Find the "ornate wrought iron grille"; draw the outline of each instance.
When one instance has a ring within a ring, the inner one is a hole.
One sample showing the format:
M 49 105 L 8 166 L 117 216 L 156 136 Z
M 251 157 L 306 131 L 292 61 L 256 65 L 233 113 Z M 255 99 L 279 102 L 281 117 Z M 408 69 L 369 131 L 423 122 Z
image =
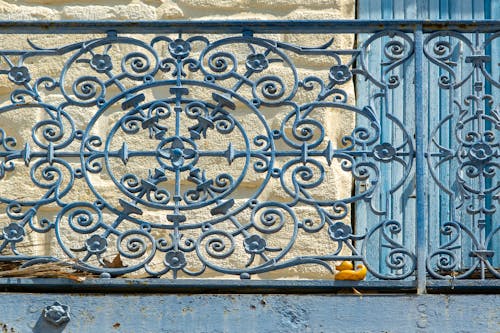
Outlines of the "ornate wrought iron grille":
M 133 275 L 172 278 L 196 276 L 277 277 L 268 273 L 286 269 L 288 276 L 333 278 L 334 263 L 347 259 L 367 266 L 369 280 L 407 280 L 425 288 L 427 275 L 433 279 L 498 278 L 499 217 L 496 209 L 499 199 L 499 154 L 498 67 L 492 52 L 500 38 L 498 22 L 294 22 L 84 22 L 0 23 L 4 34 L 32 34 L 26 48 L 0 50 L 3 93 L 5 97 L 0 108 L 0 245 L 2 261 L 25 261 L 25 267 L 43 260 L 63 260 L 83 270 L 110 276 Z M 336 48 L 335 39 L 357 34 L 357 44 L 349 49 Z M 324 45 L 308 45 L 306 33 L 326 35 Z M 37 36 L 71 36 L 44 46 L 36 42 Z M 336 128 L 336 121 L 351 125 Z

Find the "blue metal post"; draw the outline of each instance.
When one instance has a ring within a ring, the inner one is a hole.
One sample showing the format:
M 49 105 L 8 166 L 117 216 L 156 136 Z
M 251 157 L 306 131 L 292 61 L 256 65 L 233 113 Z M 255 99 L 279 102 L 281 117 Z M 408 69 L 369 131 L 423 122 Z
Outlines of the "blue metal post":
M 423 79 L 422 75 L 423 53 L 423 40 L 422 25 L 417 25 L 415 31 L 415 123 L 416 153 L 416 214 L 417 228 L 416 233 L 417 255 L 417 292 L 421 294 L 426 292 L 426 235 L 425 202 L 425 198 L 424 165 L 425 161 L 424 156 L 424 131 L 425 127 L 424 118 L 423 95 Z

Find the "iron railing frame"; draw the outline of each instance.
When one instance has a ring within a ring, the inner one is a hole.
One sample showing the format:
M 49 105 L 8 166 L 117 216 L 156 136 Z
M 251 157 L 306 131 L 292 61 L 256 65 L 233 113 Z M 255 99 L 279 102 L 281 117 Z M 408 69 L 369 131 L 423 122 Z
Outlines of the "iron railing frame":
M 452 31 L 462 33 L 491 33 L 500 31 L 500 20 L 385 20 L 381 21 L 369 20 L 282 20 L 260 21 L 174 21 L 0 21 L 0 34 L 89 34 L 93 33 L 112 34 L 166 34 L 170 33 L 241 34 L 248 36 L 263 33 L 293 33 L 308 34 L 331 33 L 374 33 L 389 29 L 407 33 L 413 33 L 415 46 L 415 110 L 416 114 L 415 133 L 415 155 L 417 212 L 425 212 L 425 155 L 422 76 L 423 50 L 423 34 L 438 31 Z M 181 292 L 198 293 L 212 292 L 273 293 L 315 293 L 336 292 L 350 287 L 369 292 L 416 292 L 420 294 L 428 292 L 500 292 L 500 282 L 496 280 L 471 281 L 439 280 L 428 281 L 426 277 L 426 257 L 427 247 L 425 214 L 417 213 L 416 226 L 417 277 L 415 281 L 364 281 L 354 282 L 313 280 L 309 281 L 265 281 L 231 280 L 227 281 L 185 280 L 108 279 L 104 278 L 77 283 L 63 279 L 38 279 L 0 278 L 0 288 L 6 291 L 23 291 L 66 292 L 72 291 L 95 292 Z
M 78 21 L 74 20 L 60 21 L 0 21 L 0 34 L 46 34 L 50 33 L 73 34 L 105 33 L 109 31 L 114 31 L 118 33 L 139 34 L 197 33 L 210 34 L 240 34 L 245 32 L 260 33 L 299 33 L 303 34 L 326 33 L 371 33 L 389 29 L 405 32 L 414 32 L 421 29 L 423 33 L 448 30 L 463 33 L 479 32 L 483 33 L 496 32 L 500 27 L 500 20 L 487 19 L 489 20 L 265 20 L 261 21 L 241 20 L 185 21 L 177 20 L 165 21 L 117 21 L 113 20 L 91 21 Z

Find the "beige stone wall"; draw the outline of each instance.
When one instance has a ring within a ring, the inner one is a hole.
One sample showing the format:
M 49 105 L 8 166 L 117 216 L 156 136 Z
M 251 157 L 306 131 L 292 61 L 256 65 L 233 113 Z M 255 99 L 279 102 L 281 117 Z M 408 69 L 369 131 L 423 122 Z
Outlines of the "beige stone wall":
M 251 0 L 184 0 L 102 1 L 20 0 L 16 1 L 0 1 L 0 20 L 185 20 L 254 19 L 262 20 L 281 19 L 354 19 L 354 0 L 275 0 L 271 1 Z M 45 118 L 44 109 L 39 108 L 21 108 L 17 111 L 0 113 L 0 128 L 4 128 L 6 135 L 17 139 L 17 149 L 27 143 L 32 147 L 37 145 L 31 137 L 31 126 Z M 0 196 L 23 202 L 38 200 L 46 192 L 35 188 L 29 178 L 29 172 L 36 159 L 28 167 L 16 161 L 16 171 L 7 174 L 0 182 Z M 325 181 L 310 193 L 317 200 L 337 200 L 351 196 L 351 174 L 341 169 L 340 161 L 334 160 L 330 166 L 321 161 L 326 170 Z M 336 147 L 340 147 L 342 137 L 351 133 L 354 122 L 354 114 L 341 109 L 320 108 L 313 112 L 313 118 L 324 124 L 327 137 Z M 330 240 L 326 225 L 319 233 L 307 233 L 300 229 L 293 248 L 284 259 L 314 254 L 323 255 L 336 251 L 336 243 Z M 75 35 L 67 36 L 49 36 L 41 34 L 34 36 L 6 36 L 0 41 L 2 49 L 30 49 L 27 39 L 41 47 L 50 48 L 92 37 Z M 27 231 L 28 242 L 22 242 L 19 251 L 28 254 L 65 256 L 56 241 L 53 232 L 42 234 Z M 300 80 L 313 74 L 326 80 L 332 59 L 324 56 L 300 56 L 290 53 L 290 57 L 297 68 Z M 49 58 L 34 57 L 25 61 L 32 78 L 43 76 L 58 76 L 66 58 L 53 57 Z M 261 274 L 262 278 L 332 278 L 331 274 L 319 266 L 303 265 L 283 271 Z M 105 173 L 90 175 L 97 192 L 114 207 L 120 207 L 119 200 L 127 198 L 114 188 L 113 183 Z M 146 158 L 131 158 L 127 165 L 114 160 L 109 166 L 118 178 L 126 173 L 134 173 L 145 179 L 151 169 L 143 167 L 156 161 Z M 263 182 L 263 174 L 249 172 L 233 195 L 236 207 L 242 206 Z M 251 139 L 266 130 L 248 108 L 237 100 L 235 114 Z M 121 104 L 117 103 L 107 109 L 90 133 L 106 138 L 111 127 L 123 116 L 119 111 Z M 208 177 L 227 172 L 236 177 L 243 166 L 239 160 L 229 168 L 217 159 L 206 158 L 199 161 L 198 167 L 208 170 Z M 331 39 L 330 35 L 298 35 L 268 36 L 288 43 L 311 47 L 321 45 Z M 121 137 L 119 132 L 109 146 L 117 151 L 126 140 L 130 150 L 155 149 L 144 133 L 136 135 L 133 139 Z M 279 180 L 272 179 L 259 197 L 259 203 L 271 200 L 287 203 L 290 199 L 281 186 Z M 199 148 L 226 150 L 229 142 L 236 143 L 238 138 L 212 133 L 208 139 L 199 141 Z M 73 189 L 64 197 L 92 203 L 97 199 L 83 180 L 76 180 Z M 262 234 L 270 247 L 286 247 L 294 231 L 287 223 L 279 233 L 268 235 Z M 243 238 L 238 238 L 235 251 L 222 266 L 243 268 L 249 257 L 243 247 Z M 66 224 L 60 223 L 61 238 L 68 248 L 83 247 L 85 237 L 71 232 Z M 53 222 L 60 208 L 52 203 L 38 210 L 33 223 L 39 226 L 43 224 L 43 218 Z M 5 74 L 0 76 L 0 99 L 2 106 L 10 104 L 9 95 L 15 87 Z M 282 108 L 283 112 L 262 108 L 271 129 L 278 129 L 288 109 Z M 301 220 L 318 221 L 317 211 L 310 206 L 299 204 L 292 209 Z M 350 49 L 355 41 L 353 35 L 337 35 L 331 49 Z M 84 128 L 90 111 L 73 107 L 71 111 L 76 128 Z M 142 219 L 170 224 L 161 210 L 145 210 Z M 287 84 L 293 84 L 293 75 L 286 75 L 288 69 L 281 63 L 269 67 L 269 73 L 283 75 Z M 74 66 L 67 74 L 66 88 L 87 69 L 83 66 Z M 203 221 L 212 206 L 188 214 L 188 221 Z M 165 97 L 161 86 L 144 92 L 147 101 Z M 211 99 L 211 92 L 193 87 L 190 93 L 193 97 L 207 101 Z M 56 105 L 63 101 L 60 94 L 45 91 L 44 101 Z M 7 206 L 0 203 L 0 228 L 12 222 L 5 213 Z M 298 103 L 306 103 L 318 90 L 310 92 L 300 91 L 297 98 Z M 349 94 L 348 104 L 354 105 L 352 80 L 341 87 Z M 244 63 L 246 54 L 243 46 L 232 50 L 240 63 Z M 124 44 L 123 48 L 112 48 L 109 52 L 117 57 L 130 51 Z M 184 232 L 184 237 L 197 238 L 200 233 L 199 229 Z M 234 224 L 225 222 L 216 226 L 221 230 L 233 230 Z M 104 212 L 102 218 L 107 223 L 112 223 L 115 216 Z M 159 253 L 153 262 L 160 268 L 164 254 Z M 169 237 L 164 231 L 153 231 L 155 237 Z M 188 78 L 195 80 L 204 79 L 195 73 L 188 73 Z M 78 167 L 79 160 L 71 157 L 68 162 L 74 167 Z M 250 218 L 250 211 L 246 210 L 239 217 L 244 220 Z M 112 260 L 116 252 L 109 251 L 105 259 Z M 207 270 L 205 276 L 221 277 L 216 273 Z M 167 188 L 173 188 L 172 178 L 163 185 Z M 251 92 L 243 90 L 242 95 L 250 99 Z M 288 160 L 278 158 L 277 163 L 282 166 Z M 287 124 L 285 132 L 291 135 L 291 124 Z M 126 265 L 134 265 L 134 260 L 124 260 Z M 222 84 L 231 87 L 235 82 L 228 81 Z M 111 87 L 107 94 L 117 94 Z M 326 148 L 326 140 L 318 149 Z M 342 222 L 350 223 L 348 215 Z M 208 36 L 212 40 L 221 36 Z M 146 41 L 152 36 L 143 36 Z M 9 246 L 3 252 L 9 253 Z M 236 145 L 236 149 L 245 147 Z
M 203 20 L 226 19 L 343 19 L 354 18 L 355 12 L 354 0 L 275 0 L 271 1 L 259 0 L 220 0 L 216 1 L 208 0 L 145 0 L 119 1 L 115 0 L 103 1 L 88 0 L 84 1 L 43 0 L 13 0 L 9 1 L 0 1 L 0 19 L 5 20 L 169 20 L 176 19 Z

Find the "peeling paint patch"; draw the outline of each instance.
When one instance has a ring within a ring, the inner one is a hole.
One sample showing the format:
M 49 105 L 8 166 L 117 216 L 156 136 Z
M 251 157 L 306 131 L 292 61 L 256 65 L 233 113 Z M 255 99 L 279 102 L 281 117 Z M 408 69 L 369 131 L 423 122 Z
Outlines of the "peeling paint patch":
M 303 309 L 299 308 L 290 307 L 290 308 L 285 309 L 281 312 L 282 316 L 281 321 L 282 325 L 288 327 L 295 329 L 303 329 L 308 327 L 309 317 L 307 311 Z

